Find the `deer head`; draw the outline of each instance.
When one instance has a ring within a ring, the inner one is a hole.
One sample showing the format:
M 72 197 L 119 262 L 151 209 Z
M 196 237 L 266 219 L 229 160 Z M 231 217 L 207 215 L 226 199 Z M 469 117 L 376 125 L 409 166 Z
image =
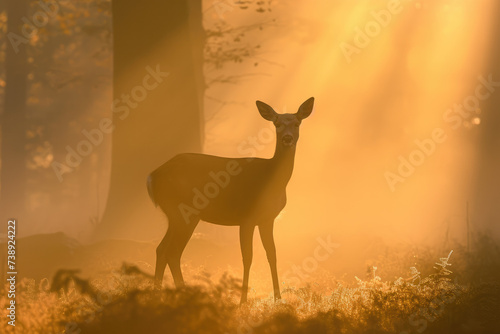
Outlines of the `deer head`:
M 314 103 L 314 98 L 312 97 L 303 102 L 295 114 L 285 113 L 287 114 L 279 114 L 274 111 L 272 107 L 261 101 L 255 101 L 260 114 L 265 119 L 273 122 L 276 128 L 277 144 L 284 147 L 294 147 L 298 141 L 299 135 L 299 128 L 302 120 L 308 117 L 312 111 Z

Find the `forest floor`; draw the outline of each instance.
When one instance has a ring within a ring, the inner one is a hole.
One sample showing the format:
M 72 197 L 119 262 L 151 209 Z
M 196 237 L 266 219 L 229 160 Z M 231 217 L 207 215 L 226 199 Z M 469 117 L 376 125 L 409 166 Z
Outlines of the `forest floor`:
M 282 283 L 282 299 L 276 302 L 270 297 L 250 291 L 249 303 L 239 306 L 240 281 L 223 272 L 212 278 L 198 267 L 183 266 L 186 280 L 196 284 L 177 290 L 168 285 L 160 291 L 153 290 L 151 273 L 137 266 L 125 264 L 85 279 L 77 270 L 62 269 L 51 279 L 24 278 L 16 285 L 16 327 L 8 325 L 8 293 L 0 294 L 0 332 L 5 333 L 197 333 L 253 333 L 257 334 L 285 333 L 289 334 L 310 333 L 396 333 L 400 334 L 417 333 L 500 333 L 500 246 L 487 235 L 476 236 L 471 252 L 457 244 L 452 252 L 437 254 L 431 249 L 421 251 L 419 267 L 405 267 L 405 253 L 400 251 L 389 252 L 386 258 L 378 257 L 363 278 L 356 277 L 350 282 L 331 276 L 327 270 L 318 271 L 299 286 Z

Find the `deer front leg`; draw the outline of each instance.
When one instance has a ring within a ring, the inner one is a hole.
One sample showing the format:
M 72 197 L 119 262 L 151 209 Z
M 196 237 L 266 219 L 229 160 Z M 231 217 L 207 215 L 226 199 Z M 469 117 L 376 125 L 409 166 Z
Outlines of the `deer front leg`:
M 263 224 L 259 225 L 259 230 L 262 243 L 266 252 L 267 257 L 270 267 L 272 277 L 274 296 L 275 301 L 281 299 L 279 283 L 277 271 L 277 263 L 275 243 L 274 244 L 273 228 L 274 222 Z
M 167 256 L 167 252 L 168 247 L 172 240 L 173 235 L 172 234 L 172 230 L 169 228 L 166 234 L 159 245 L 156 250 L 156 260 L 155 275 L 154 288 L 160 290 L 161 288 L 165 269 L 168 261 Z
M 240 228 L 240 245 L 242 254 L 244 270 L 241 299 L 240 304 L 244 304 L 247 300 L 249 273 L 252 261 L 253 253 L 253 237 L 255 226 L 249 224 L 247 225 L 242 225 Z

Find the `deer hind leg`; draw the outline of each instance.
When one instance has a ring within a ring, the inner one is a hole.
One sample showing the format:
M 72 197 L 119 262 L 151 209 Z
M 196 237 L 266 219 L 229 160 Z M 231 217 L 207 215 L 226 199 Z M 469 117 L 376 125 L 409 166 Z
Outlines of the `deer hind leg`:
M 181 270 L 180 264 L 180 260 L 183 252 L 187 244 L 190 239 L 197 224 L 197 223 L 190 223 L 190 225 L 185 225 L 176 230 L 173 242 L 171 244 L 171 248 L 167 249 L 167 254 L 168 262 L 175 284 L 177 288 L 184 286 L 184 282 Z
M 168 264 L 174 280 L 175 286 L 179 288 L 185 285 L 180 267 L 180 258 L 199 220 L 191 221 L 188 225 L 181 217 L 180 219 L 176 217 L 177 218 L 170 218 L 168 230 L 165 236 L 157 248 L 157 257 L 155 275 L 155 287 L 161 287 L 161 282 L 162 282 L 166 266 Z

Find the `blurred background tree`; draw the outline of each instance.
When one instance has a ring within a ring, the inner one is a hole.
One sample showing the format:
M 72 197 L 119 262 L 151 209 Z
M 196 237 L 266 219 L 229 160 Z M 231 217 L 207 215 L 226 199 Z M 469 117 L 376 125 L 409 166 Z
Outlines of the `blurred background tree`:
M 98 166 L 100 156 L 106 151 L 106 147 L 98 148 L 88 162 L 83 162 L 79 169 L 83 173 L 76 173 L 60 184 L 50 164 L 54 161 L 64 161 L 66 154 L 66 146 L 81 139 L 81 128 L 91 128 L 96 121 L 102 118 L 104 104 L 98 99 L 109 98 L 111 79 L 111 30 L 109 1 L 93 0 L 74 2 L 45 2 L 45 7 L 38 1 L 9 1 L 6 9 L 0 11 L 0 46 L 0 59 L 4 64 L 0 71 L 1 127 L 2 148 L 1 153 L 2 167 L 0 185 L 2 218 L 10 217 L 25 218 L 27 230 L 20 233 L 34 233 L 60 228 L 61 220 L 66 220 L 75 200 L 87 210 L 89 201 L 95 201 L 97 182 L 103 169 Z
M 131 106 L 128 114 L 118 113 L 112 115 L 115 127 L 112 140 L 111 183 L 104 216 L 97 226 L 96 238 L 111 237 L 149 239 L 156 238 L 163 233 L 165 222 L 151 214 L 154 209 L 147 195 L 145 184 L 147 176 L 164 162 L 180 152 L 201 152 L 203 147 L 205 118 L 204 101 L 207 84 L 204 72 L 205 59 L 221 68 L 226 62 L 240 62 L 251 54 L 252 50 L 245 46 L 234 45 L 235 38 L 242 38 L 247 27 L 240 27 L 239 31 L 229 28 L 224 31 L 218 25 L 207 33 L 203 25 L 203 8 L 201 0 L 150 1 L 146 3 L 128 0 L 113 2 L 114 62 L 113 89 L 114 101 L 123 101 L 124 94 L 134 94 L 134 88 L 143 85 L 143 78 L 148 74 L 147 67 L 169 74 L 156 87 L 147 93 L 147 98 L 136 101 L 137 106 Z M 234 6 L 227 3 L 217 3 L 213 6 Z M 225 43 L 231 37 L 233 42 Z M 252 1 L 243 1 L 249 5 Z

